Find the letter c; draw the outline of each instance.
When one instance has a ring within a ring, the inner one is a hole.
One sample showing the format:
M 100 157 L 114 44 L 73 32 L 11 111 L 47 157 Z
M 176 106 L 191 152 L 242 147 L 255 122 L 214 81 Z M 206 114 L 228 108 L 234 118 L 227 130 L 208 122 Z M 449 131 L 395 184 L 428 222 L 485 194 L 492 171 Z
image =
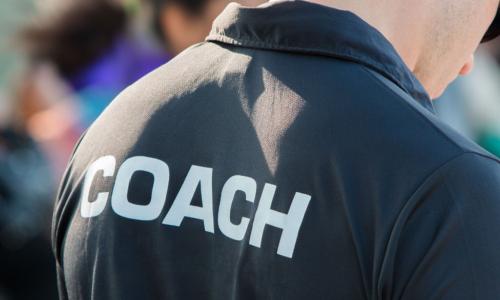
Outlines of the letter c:
M 244 192 L 246 196 L 246 200 L 253 203 L 256 195 L 257 184 L 256 184 L 255 180 L 249 177 L 239 175 L 235 175 L 228 179 L 224 185 L 222 190 L 218 216 L 219 228 L 224 235 L 235 240 L 242 240 L 246 232 L 250 219 L 242 216 L 240 224 L 232 224 L 230 216 L 232 206 L 236 192 L 240 191 Z
M 106 205 L 109 193 L 110 192 L 102 192 L 98 193 L 95 201 L 89 203 L 89 197 L 91 185 L 95 176 L 98 171 L 103 171 L 103 177 L 109 177 L 114 175 L 115 168 L 116 164 L 116 159 L 112 155 L 101 157 L 92 163 L 89 167 L 86 173 L 83 186 L 83 189 L 80 200 L 81 204 L 81 217 L 86 218 L 94 217 L 100 214 L 104 209 Z

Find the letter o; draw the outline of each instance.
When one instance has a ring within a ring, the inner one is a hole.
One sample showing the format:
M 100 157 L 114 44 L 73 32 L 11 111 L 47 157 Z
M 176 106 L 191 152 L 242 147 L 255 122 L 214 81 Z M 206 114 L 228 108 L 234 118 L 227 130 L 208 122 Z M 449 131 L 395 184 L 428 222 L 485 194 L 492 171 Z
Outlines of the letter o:
M 156 219 L 160 215 L 166 199 L 169 181 L 169 168 L 167 164 L 160 160 L 143 156 L 136 156 L 128 159 L 122 164 L 118 172 L 112 196 L 111 204 L 114 211 L 121 216 L 127 218 L 146 221 Z M 128 192 L 131 179 L 133 174 L 138 171 L 144 171 L 152 174 L 154 178 L 150 202 L 146 205 L 135 204 L 130 202 L 128 198 Z

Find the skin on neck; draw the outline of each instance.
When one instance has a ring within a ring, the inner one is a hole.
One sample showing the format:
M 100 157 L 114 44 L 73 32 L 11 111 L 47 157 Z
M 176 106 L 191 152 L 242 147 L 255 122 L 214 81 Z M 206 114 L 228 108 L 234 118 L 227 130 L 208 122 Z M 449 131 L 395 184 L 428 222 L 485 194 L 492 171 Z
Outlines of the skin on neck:
M 473 54 L 479 43 L 480 39 L 493 17 L 498 5 L 498 0 L 439 0 L 408 0 L 404 1 L 392 0 L 307 0 L 323 5 L 352 12 L 382 33 L 392 44 L 407 66 L 421 82 L 431 98 L 437 98 L 444 90 L 449 83 L 455 79 L 457 75 L 465 75 L 472 69 L 473 61 Z

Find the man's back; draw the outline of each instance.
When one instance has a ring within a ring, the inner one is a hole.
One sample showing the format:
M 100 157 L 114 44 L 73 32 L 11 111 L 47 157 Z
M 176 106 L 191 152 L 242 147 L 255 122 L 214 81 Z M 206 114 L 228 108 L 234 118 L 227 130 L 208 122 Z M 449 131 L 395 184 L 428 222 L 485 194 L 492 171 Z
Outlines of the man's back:
M 437 121 L 422 96 L 419 103 L 406 94 L 420 95 L 407 73 L 399 76 L 409 82 L 396 82 L 390 70 L 379 69 L 377 63 L 351 52 L 317 45 L 286 45 L 286 35 L 273 41 L 250 40 L 244 14 L 240 11 L 242 27 L 219 28 L 217 21 L 207 42 L 194 46 L 123 92 L 81 139 L 62 184 L 54 218 L 54 246 L 59 265 L 61 292 L 70 299 L 305 299 L 493 299 L 500 294 L 500 259 L 494 255 L 500 242 L 491 238 L 500 231 L 498 218 L 500 183 L 499 162 Z M 293 14 L 295 8 L 319 12 L 300 24 L 307 30 L 292 28 L 305 36 L 314 19 L 336 16 L 363 26 L 351 15 L 306 3 L 277 3 L 266 8 Z

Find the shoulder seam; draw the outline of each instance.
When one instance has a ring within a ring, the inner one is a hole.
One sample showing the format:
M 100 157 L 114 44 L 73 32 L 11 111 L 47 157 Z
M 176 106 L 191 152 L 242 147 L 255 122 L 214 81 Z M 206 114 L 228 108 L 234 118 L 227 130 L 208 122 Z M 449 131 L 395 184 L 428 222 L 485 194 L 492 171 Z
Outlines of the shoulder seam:
M 403 214 L 409 209 L 411 210 L 412 205 L 415 200 L 423 191 L 423 187 L 433 180 L 435 176 L 439 174 L 453 163 L 459 159 L 466 155 L 477 155 L 498 162 L 494 159 L 488 156 L 472 151 L 463 151 L 445 161 L 430 172 L 416 188 L 407 199 L 404 203 L 396 218 L 396 219 L 391 228 L 390 234 L 384 249 L 382 262 L 378 273 L 377 282 L 377 295 L 382 289 L 382 282 L 381 280 L 384 272 L 387 267 L 389 254 L 390 250 L 390 246 L 393 242 L 397 233 L 395 230 L 398 224 L 402 222 Z
M 429 121 L 429 119 L 425 117 L 425 115 L 406 101 L 402 99 L 405 106 L 411 110 L 423 120 L 432 128 L 440 135 L 444 137 L 449 143 L 453 145 L 458 149 L 462 151 L 461 153 L 474 153 L 497 162 L 500 163 L 500 159 L 495 158 L 479 152 L 465 149 L 452 139 L 433 123 Z M 373 78 L 376 83 L 381 86 L 392 94 L 399 98 L 402 98 L 397 93 L 385 85 L 381 83 L 379 79 L 374 76 L 371 72 L 366 69 L 366 66 L 361 66 L 362 70 L 366 73 L 372 78 Z M 407 96 L 411 98 L 410 94 Z M 401 91 L 406 93 L 404 90 Z M 383 74 L 380 75 L 383 76 Z
M 498 164 L 500 164 L 500 158 L 499 158 L 492 156 L 486 155 L 482 153 L 473 151 L 468 151 L 470 152 L 464 152 L 464 154 L 474 154 L 481 157 L 494 162 Z

